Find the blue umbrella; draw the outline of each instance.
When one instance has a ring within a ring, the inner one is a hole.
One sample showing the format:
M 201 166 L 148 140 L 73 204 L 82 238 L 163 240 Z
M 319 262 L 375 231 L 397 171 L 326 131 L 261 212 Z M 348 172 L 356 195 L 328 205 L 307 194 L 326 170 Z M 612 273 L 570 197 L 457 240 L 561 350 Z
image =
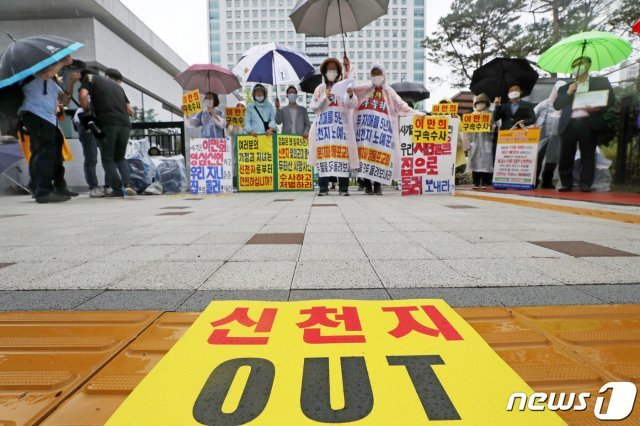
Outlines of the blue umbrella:
M 299 50 L 286 46 L 273 43 L 269 43 L 264 45 L 256 46 L 248 50 L 238 62 L 233 69 L 234 74 L 241 76 L 244 81 L 274 85 L 290 83 L 297 83 L 303 78 L 313 72 L 314 68 L 307 56 Z
M 14 42 L 0 55 L 0 89 L 21 81 L 46 68 L 52 65 L 81 48 L 84 44 L 56 36 L 37 36 L 16 40 L 7 33 L 7 34 Z

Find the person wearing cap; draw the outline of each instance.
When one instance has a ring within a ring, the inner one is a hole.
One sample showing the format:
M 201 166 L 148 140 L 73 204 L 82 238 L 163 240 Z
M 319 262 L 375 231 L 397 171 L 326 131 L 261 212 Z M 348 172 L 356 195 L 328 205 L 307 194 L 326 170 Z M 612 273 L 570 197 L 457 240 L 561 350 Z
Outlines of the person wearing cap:
M 267 99 L 267 89 L 261 84 L 257 84 L 253 87 L 252 94 L 253 102 L 246 108 L 245 115 L 245 119 L 244 132 L 255 136 L 259 134 L 264 134 L 270 136 L 277 130 L 276 123 L 276 112 L 274 107 Z
M 347 161 L 347 168 L 342 170 L 321 170 L 317 168 L 319 179 L 319 196 L 328 195 L 328 186 L 330 177 L 334 176 L 338 177 L 339 195 L 348 196 L 349 172 L 357 170 L 359 165 L 358 153 L 351 111 L 357 107 L 357 98 L 350 87 L 341 99 L 330 93 L 333 85 L 342 80 L 342 65 L 337 58 L 328 58 L 319 66 L 323 81 L 315 90 L 309 106 L 317 116 L 311 127 L 309 135 L 309 151 L 308 164 L 315 168 L 318 164 L 318 151 L 324 147 L 330 147 L 330 153 L 341 152 L 346 148 Z M 343 167 L 345 156 L 330 162 L 332 158 L 324 157 L 328 159 L 322 163 L 336 167 Z M 319 134 L 319 125 L 325 127 L 325 122 L 333 128 L 331 134 Z M 318 141 L 323 141 L 323 147 L 318 146 Z
M 104 134 L 104 138 L 98 140 L 102 162 L 110 192 L 106 194 L 107 198 L 122 198 L 125 191 L 130 197 L 137 194 L 130 184 L 129 169 L 125 158 L 125 154 L 131 130 L 130 117 L 132 113 L 132 107 L 121 85 L 123 77 L 117 69 L 106 69 L 105 77 L 89 72 L 85 72 L 81 82 L 79 97 L 80 104 L 85 111 L 92 110 L 96 118 L 96 124 Z
M 225 138 L 224 130 L 227 124 L 223 117 L 223 113 L 217 108 L 220 103 L 218 95 L 208 91 L 205 95 L 205 109 L 202 111 L 197 113 L 190 121 L 193 126 L 201 128 L 201 138 Z
M 390 147 L 392 151 L 391 166 L 391 179 L 400 180 L 401 155 L 399 139 L 398 116 L 404 116 L 425 115 L 411 108 L 386 82 L 384 68 L 376 63 L 371 70 L 371 82 L 354 86 L 353 90 L 359 101 L 357 109 L 355 122 L 356 142 L 360 145 L 361 139 L 370 135 L 375 136 L 373 141 L 368 139 L 368 143 L 378 143 L 377 138 L 385 133 L 385 120 L 376 120 L 378 128 L 371 129 L 370 123 L 365 123 L 357 118 L 362 114 L 374 113 L 381 117 L 388 116 L 391 127 L 391 136 Z M 368 178 L 369 174 L 362 174 L 362 165 L 360 165 L 359 177 L 362 177 L 365 190 L 365 194 L 370 194 L 382 195 L 381 183 L 377 181 L 372 184 L 372 180 Z
M 297 90 L 295 86 L 289 86 L 286 91 L 288 101 L 288 105 L 281 109 L 279 99 L 276 99 L 275 103 L 276 111 L 276 124 L 282 124 L 282 133 L 286 134 L 303 136 L 304 138 L 308 137 L 311 124 L 308 115 L 307 109 L 297 104 L 298 94 Z
M 501 97 L 496 97 L 494 101 L 495 107 L 493 113 L 493 122 L 501 121 L 500 130 L 507 130 L 518 127 L 532 126 L 536 121 L 536 116 L 533 109 L 533 105 L 529 102 L 521 100 L 523 93 L 521 86 L 517 83 L 511 85 L 508 89 L 508 94 L 509 102 L 503 105 Z
M 490 132 L 471 133 L 471 132 L 462 134 L 464 149 L 468 154 L 466 171 L 472 171 L 473 189 L 484 188 L 492 184 L 494 167 L 494 162 L 493 125 Z M 488 113 L 491 103 L 489 96 L 483 93 L 474 98 L 474 111 L 470 114 Z

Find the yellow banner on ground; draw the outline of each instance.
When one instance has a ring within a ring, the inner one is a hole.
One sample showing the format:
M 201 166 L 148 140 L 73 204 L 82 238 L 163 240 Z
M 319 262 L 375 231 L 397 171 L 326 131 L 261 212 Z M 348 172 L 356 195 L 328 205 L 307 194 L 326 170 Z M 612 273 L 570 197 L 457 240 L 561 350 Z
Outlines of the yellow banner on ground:
M 202 105 L 200 99 L 200 94 L 198 90 L 194 90 L 189 92 L 184 93 L 182 99 L 182 110 L 184 114 L 188 115 L 192 115 L 202 111 Z
M 491 113 L 473 113 L 471 114 L 464 114 L 462 117 L 461 128 L 461 132 L 469 133 L 473 133 L 490 132 L 491 128 L 492 120 Z
M 432 105 L 432 115 L 458 115 L 458 103 L 440 103 Z
M 413 143 L 444 144 L 449 142 L 449 117 L 443 116 L 413 116 L 413 122 L 412 137 Z
M 531 389 L 482 339 L 473 328 L 442 300 L 385 300 L 379 301 L 320 300 L 295 302 L 217 301 L 211 303 L 174 347 L 144 379 L 110 419 L 107 425 L 207 425 L 230 424 L 275 425 L 351 424 L 376 425 L 458 424 L 471 425 L 555 425 L 564 423 L 556 414 L 548 411 L 506 411 L 510 395 L 515 392 L 533 393 Z
M 228 125 L 239 127 L 244 127 L 244 122 L 245 108 L 237 107 L 229 107 L 231 108 L 226 108 L 225 113 L 225 118 Z
M 239 191 L 274 191 L 274 156 L 273 137 L 265 135 L 237 135 L 238 182 L 238 187 Z

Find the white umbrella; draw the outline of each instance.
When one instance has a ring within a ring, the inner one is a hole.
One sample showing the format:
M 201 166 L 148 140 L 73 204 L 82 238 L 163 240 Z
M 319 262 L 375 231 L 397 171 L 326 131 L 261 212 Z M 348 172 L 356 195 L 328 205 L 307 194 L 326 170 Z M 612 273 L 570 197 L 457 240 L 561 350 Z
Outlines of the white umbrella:
M 343 34 L 343 47 L 346 53 L 344 37 L 345 32 L 359 31 L 371 22 L 381 16 L 386 15 L 388 10 L 389 0 L 299 0 L 293 9 L 289 16 L 297 32 L 312 36 L 328 37 L 332 35 Z
M 244 81 L 276 85 L 276 89 L 278 84 L 297 83 L 303 78 L 315 70 L 309 59 L 305 54 L 294 48 L 273 43 L 269 43 L 263 45 L 255 46 L 245 52 L 233 69 L 234 74 L 240 76 Z

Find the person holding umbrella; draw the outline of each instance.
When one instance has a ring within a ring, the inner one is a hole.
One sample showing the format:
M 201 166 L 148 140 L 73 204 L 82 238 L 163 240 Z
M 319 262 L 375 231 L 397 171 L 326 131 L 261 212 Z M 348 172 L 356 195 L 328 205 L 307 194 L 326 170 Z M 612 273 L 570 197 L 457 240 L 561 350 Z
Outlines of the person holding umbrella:
M 509 103 L 503 105 L 501 97 L 496 97 L 494 101 L 493 121 L 496 122 L 500 120 L 501 122 L 500 130 L 508 130 L 517 127 L 522 127 L 534 125 L 536 120 L 533 104 L 526 101 L 521 100 L 523 91 L 520 84 L 516 83 L 509 86 L 508 93 Z
M 244 132 L 252 135 L 263 134 L 270 136 L 277 130 L 276 123 L 276 112 L 274 107 L 267 99 L 267 89 L 261 84 L 256 84 L 252 91 L 252 97 L 254 101 L 247 108 L 245 112 L 245 119 Z
M 224 130 L 227 124 L 223 117 L 223 113 L 217 108 L 220 103 L 218 95 L 208 91 L 205 95 L 205 105 L 206 109 L 196 114 L 190 121 L 193 126 L 201 128 L 201 138 L 225 138 Z
M 583 56 L 575 59 L 572 63 L 572 69 L 576 80 L 572 83 L 559 88 L 557 96 L 553 104 L 554 108 L 562 111 L 560 120 L 559 129 L 562 138 L 559 165 L 559 172 L 561 183 L 560 192 L 571 192 L 573 187 L 573 172 L 576 151 L 578 144 L 580 148 L 581 166 L 579 186 L 582 192 L 590 192 L 595 178 L 595 154 L 599 138 L 607 138 L 610 131 L 604 119 L 604 114 L 615 102 L 615 96 L 610 83 L 606 77 L 590 77 L 589 72 L 592 62 L 591 57 Z M 580 93 L 599 90 L 607 90 L 609 93 L 606 107 L 601 107 L 578 109 L 571 109 L 576 93 Z
M 320 65 L 320 72 L 323 77 L 323 82 L 315 89 L 310 106 L 316 115 L 316 119 L 311 127 L 309 137 L 309 151 L 308 164 L 317 169 L 319 177 L 319 190 L 318 197 L 328 195 L 328 186 L 330 177 L 338 177 L 339 195 L 348 196 L 349 175 L 351 170 L 357 170 L 359 166 L 359 161 L 351 110 L 355 109 L 357 105 L 357 98 L 354 94 L 352 89 L 348 88 L 345 95 L 341 98 L 332 94 L 332 87 L 338 82 L 342 80 L 342 65 L 337 58 L 328 58 Z

